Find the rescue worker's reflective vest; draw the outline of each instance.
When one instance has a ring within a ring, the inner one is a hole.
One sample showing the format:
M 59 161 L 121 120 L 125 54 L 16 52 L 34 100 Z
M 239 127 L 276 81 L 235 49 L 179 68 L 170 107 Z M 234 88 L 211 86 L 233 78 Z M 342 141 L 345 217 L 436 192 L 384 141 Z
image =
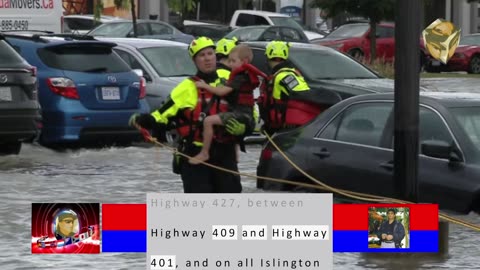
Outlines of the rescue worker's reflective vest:
M 227 79 L 229 78 L 231 73 L 230 70 L 229 70 L 225 68 L 220 66 L 221 67 L 217 68 L 217 73 L 220 78 L 224 78 Z
M 229 81 L 233 80 L 233 79 L 237 74 L 244 73 L 248 76 L 248 81 L 242 85 L 240 87 L 239 91 L 236 105 L 240 105 L 244 106 L 253 107 L 255 103 L 253 92 L 260 85 L 260 81 L 259 76 L 265 79 L 268 77 L 261 71 L 252 65 L 250 64 L 243 64 L 243 65 L 231 72 Z
M 158 110 L 154 111 L 151 115 L 155 118 L 156 122 L 164 124 L 172 124 L 174 121 L 174 127 L 184 142 L 192 143 L 198 146 L 202 146 L 202 140 L 203 120 L 206 116 L 228 111 L 228 103 L 222 98 L 220 98 L 205 90 L 196 88 L 195 81 L 201 79 L 197 77 L 192 77 L 183 81 L 173 89 L 166 103 Z M 221 132 L 215 135 L 216 141 L 224 142 L 233 141 L 234 137 Z M 214 86 L 224 84 L 227 78 L 223 72 L 223 76 L 218 78 L 213 82 L 208 84 Z M 221 75 L 217 72 L 219 76 Z
M 297 127 L 305 124 L 310 121 L 325 109 L 308 99 L 309 87 L 305 80 L 299 71 L 293 68 L 284 67 L 278 70 L 269 81 L 269 83 L 262 92 L 261 98 L 259 99 L 261 115 L 265 123 L 265 129 L 268 131 L 274 131 L 285 128 Z

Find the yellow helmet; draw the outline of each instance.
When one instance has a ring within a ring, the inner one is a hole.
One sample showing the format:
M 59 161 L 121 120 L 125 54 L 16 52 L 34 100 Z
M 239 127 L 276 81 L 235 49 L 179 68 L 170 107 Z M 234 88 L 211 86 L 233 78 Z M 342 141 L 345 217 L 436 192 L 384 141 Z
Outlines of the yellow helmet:
M 267 44 L 265 53 L 268 59 L 279 58 L 286 60 L 288 58 L 289 54 L 289 43 L 282 41 L 271 41 L 271 42 Z
M 193 40 L 188 47 L 189 55 L 193 58 L 197 53 L 205 48 L 211 47 L 215 49 L 215 45 L 212 39 L 211 39 L 207 37 L 197 37 L 199 38 Z
M 231 51 L 237 44 L 237 40 L 234 36 L 232 39 L 223 38 L 217 42 L 216 47 L 216 54 L 220 54 L 223 55 L 228 56 Z

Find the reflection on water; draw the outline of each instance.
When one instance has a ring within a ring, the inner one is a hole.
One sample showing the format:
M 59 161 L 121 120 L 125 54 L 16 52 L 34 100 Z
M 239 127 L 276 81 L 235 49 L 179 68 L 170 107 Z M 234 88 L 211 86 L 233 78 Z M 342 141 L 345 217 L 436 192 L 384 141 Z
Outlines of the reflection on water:
M 145 269 L 145 254 L 107 254 L 93 255 L 61 255 L 47 256 L 30 254 L 30 230 L 31 202 L 71 202 L 132 203 L 145 203 L 146 192 L 182 192 L 182 186 L 178 176 L 172 173 L 170 168 L 172 154 L 165 149 L 136 147 L 70 151 L 58 153 L 35 145 L 25 145 L 20 155 L 0 158 L 0 180 L 2 184 L 0 191 L 0 240 L 0 269 L 87 269 L 91 270 L 100 269 Z M 365 254 L 345 253 L 334 253 L 334 269 L 455 269 L 479 269 L 480 261 L 478 243 L 480 239 L 480 233 L 451 224 L 450 231 L 450 258 L 424 258 L 419 256 L 382 258 Z M 247 153 L 241 155 L 240 170 L 247 173 L 255 173 L 260 147 L 247 147 Z M 257 192 L 255 181 L 243 177 L 244 192 Z M 480 225 L 480 216 L 473 214 L 461 217 Z

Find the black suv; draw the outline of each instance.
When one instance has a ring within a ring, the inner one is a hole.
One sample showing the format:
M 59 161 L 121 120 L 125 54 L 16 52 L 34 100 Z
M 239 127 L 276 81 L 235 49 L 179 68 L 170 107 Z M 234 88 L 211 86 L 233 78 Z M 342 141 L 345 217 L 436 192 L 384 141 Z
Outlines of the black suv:
M 3 37 L 0 32 L 0 155 L 11 154 L 18 154 L 21 148 L 21 142 L 31 140 L 36 136 L 41 117 L 37 94 L 37 87 L 36 68 L 28 64 Z

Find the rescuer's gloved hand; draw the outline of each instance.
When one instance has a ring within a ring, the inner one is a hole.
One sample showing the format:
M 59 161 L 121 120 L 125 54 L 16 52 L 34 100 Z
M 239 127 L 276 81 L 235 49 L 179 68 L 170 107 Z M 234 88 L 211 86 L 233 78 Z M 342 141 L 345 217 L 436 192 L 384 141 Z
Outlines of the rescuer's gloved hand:
M 246 129 L 246 125 L 239 122 L 235 119 L 232 118 L 228 120 L 225 126 L 227 132 L 235 136 L 241 136 L 244 134 L 245 134 Z
M 136 124 L 143 128 L 147 129 L 151 129 L 157 124 L 154 117 L 149 114 L 140 114 L 136 113 L 132 115 L 129 120 L 129 125 L 133 127 L 135 127 L 135 123 Z
M 160 142 L 167 142 L 167 134 L 166 136 L 167 129 L 166 125 L 162 124 L 155 123 L 153 126 L 152 131 L 152 136 L 156 138 Z
M 135 126 L 137 123 L 137 118 L 141 115 L 138 113 L 133 113 L 135 114 L 131 115 L 130 119 L 129 117 L 128 125 L 132 127 L 136 127 Z

